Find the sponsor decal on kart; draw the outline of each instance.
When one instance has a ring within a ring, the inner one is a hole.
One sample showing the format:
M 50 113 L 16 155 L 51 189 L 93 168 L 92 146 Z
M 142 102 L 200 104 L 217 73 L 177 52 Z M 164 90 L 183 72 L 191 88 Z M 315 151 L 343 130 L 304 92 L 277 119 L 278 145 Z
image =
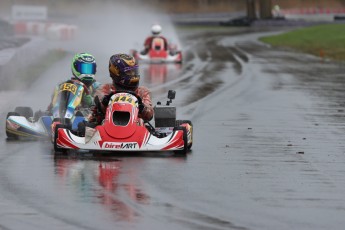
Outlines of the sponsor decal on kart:
M 134 142 L 126 142 L 122 143 L 114 142 L 104 142 L 102 146 L 102 149 L 133 149 L 131 150 L 139 149 L 138 147 L 138 143 Z
M 113 104 L 115 102 L 120 102 L 132 104 L 134 106 L 136 106 L 136 98 L 135 100 L 134 96 L 130 95 L 125 95 L 119 94 L 115 96 L 113 100 Z
M 8 127 L 10 127 L 12 129 L 16 130 L 21 127 L 20 126 L 20 125 L 17 124 L 9 120 L 6 121 Z

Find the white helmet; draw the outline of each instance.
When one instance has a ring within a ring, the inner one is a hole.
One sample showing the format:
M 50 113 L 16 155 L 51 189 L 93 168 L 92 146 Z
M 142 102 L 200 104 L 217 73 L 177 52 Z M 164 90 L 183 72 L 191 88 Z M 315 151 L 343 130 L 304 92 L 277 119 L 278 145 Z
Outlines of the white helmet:
M 162 27 L 158 24 L 156 24 L 151 27 L 151 31 L 153 35 L 159 35 L 161 33 L 162 29 Z

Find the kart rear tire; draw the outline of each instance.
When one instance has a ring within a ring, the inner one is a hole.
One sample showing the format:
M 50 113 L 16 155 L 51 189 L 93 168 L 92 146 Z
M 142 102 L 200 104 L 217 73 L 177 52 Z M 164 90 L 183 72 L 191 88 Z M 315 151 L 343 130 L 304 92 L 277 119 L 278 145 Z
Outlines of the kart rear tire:
M 8 131 L 7 130 L 6 128 L 6 134 L 8 139 L 13 140 L 17 140 L 19 138 L 18 135 L 12 133 Z M 6 117 L 6 121 L 8 117 L 11 116 L 19 116 L 21 115 L 16 112 L 8 112 L 7 116 Z
M 181 54 L 181 60 L 180 60 L 175 63 L 179 64 L 182 64 L 183 60 L 182 58 L 182 54 L 181 51 L 179 51 L 175 54 Z
M 176 120 L 175 125 L 178 127 L 183 124 L 187 123 L 188 124 L 192 127 L 192 133 L 191 131 L 192 139 L 193 141 L 193 125 L 191 121 L 189 120 Z M 191 150 L 192 146 L 192 144 L 193 142 L 186 147 L 188 148 L 186 149 Z
M 192 126 L 192 122 L 189 120 L 177 120 L 176 119 L 175 124 L 177 127 L 185 123 L 187 123 Z
M 22 106 L 24 107 L 17 107 L 15 108 L 15 112 L 19 114 L 21 116 L 23 116 L 28 119 L 28 118 L 33 117 L 33 111 L 31 107 L 26 107 Z
M 54 136 L 54 144 L 53 142 L 54 147 L 54 151 L 57 153 L 65 153 L 68 151 L 65 149 L 61 148 L 57 146 L 57 141 L 56 143 L 58 136 L 58 128 L 67 128 L 66 125 L 61 124 L 57 124 L 55 127 Z

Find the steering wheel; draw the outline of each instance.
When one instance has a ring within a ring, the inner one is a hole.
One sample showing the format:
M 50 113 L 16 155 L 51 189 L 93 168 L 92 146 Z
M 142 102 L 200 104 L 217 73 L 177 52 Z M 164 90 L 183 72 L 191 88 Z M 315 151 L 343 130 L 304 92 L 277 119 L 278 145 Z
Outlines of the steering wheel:
M 103 114 L 103 113 L 100 100 L 98 96 L 95 96 L 94 99 L 95 104 L 98 112 Z

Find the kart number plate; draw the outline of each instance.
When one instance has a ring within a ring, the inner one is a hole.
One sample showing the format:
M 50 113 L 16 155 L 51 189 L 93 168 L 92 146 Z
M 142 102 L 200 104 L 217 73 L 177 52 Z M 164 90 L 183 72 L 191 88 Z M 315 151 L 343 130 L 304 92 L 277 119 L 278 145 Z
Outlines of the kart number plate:
M 60 91 L 68 91 L 73 93 L 74 94 L 75 94 L 77 90 L 77 86 L 73 85 L 75 84 L 67 83 L 65 83 L 60 86 Z
M 136 101 L 134 100 L 132 96 L 125 95 L 127 96 L 116 96 L 113 100 L 113 102 L 120 102 L 129 103 L 133 105 L 134 106 L 136 105 Z

